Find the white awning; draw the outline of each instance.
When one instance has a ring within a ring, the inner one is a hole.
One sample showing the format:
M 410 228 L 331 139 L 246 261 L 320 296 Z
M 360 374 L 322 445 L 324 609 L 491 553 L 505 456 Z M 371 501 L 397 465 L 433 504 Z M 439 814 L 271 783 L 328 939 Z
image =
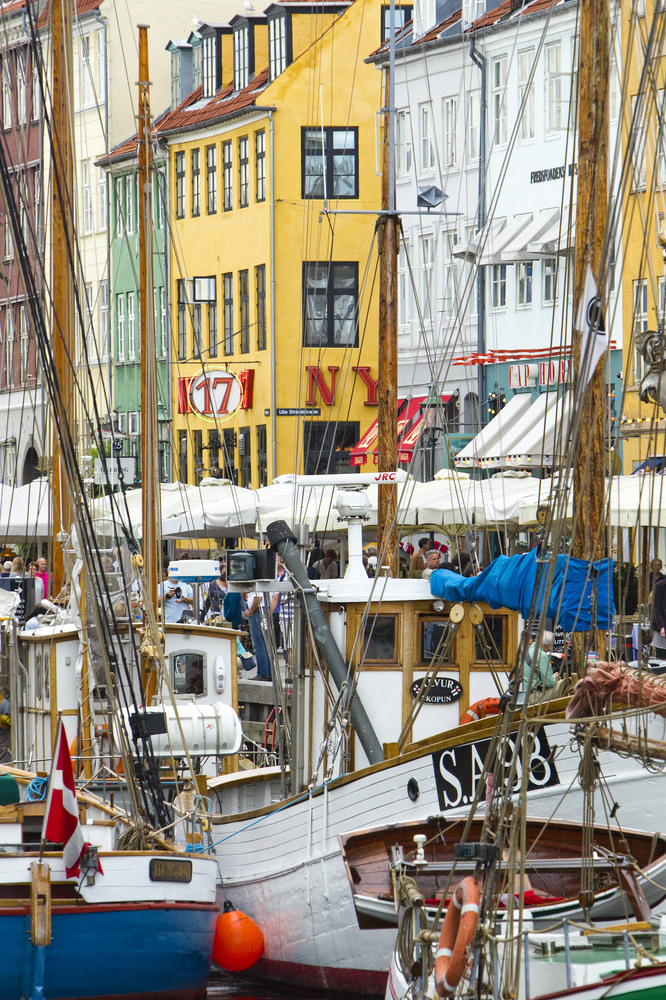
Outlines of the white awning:
M 555 392 L 544 392 L 531 404 L 529 394 L 519 394 L 513 397 L 500 413 L 455 458 L 456 465 L 484 468 L 534 468 L 559 465 L 567 451 L 567 440 L 573 394 L 569 391 L 560 396 Z M 514 400 L 521 400 L 520 404 L 510 408 Z M 500 428 L 499 418 L 503 418 Z
M 502 442 L 516 421 L 520 420 L 531 407 L 531 393 L 517 393 L 508 401 L 504 407 L 455 457 L 455 466 L 460 467 L 473 467 L 482 465 L 481 460 L 484 456 L 495 452 L 502 447 Z
M 505 228 L 506 220 L 502 218 L 489 220 L 480 231 L 479 231 L 466 243 L 462 244 L 456 249 L 452 251 L 452 256 L 471 262 L 476 262 L 480 252 L 485 248 L 486 244 L 494 242 Z
M 501 261 L 507 263 L 514 263 L 536 259 L 533 251 L 528 250 L 529 246 L 542 238 L 543 234 L 550 230 L 553 225 L 559 222 L 559 208 L 551 208 L 540 211 L 527 227 L 523 228 L 515 238 L 505 246 L 501 253 Z
M 532 242 L 528 244 L 527 249 L 533 258 L 549 257 L 568 252 L 575 247 L 575 217 L 569 223 L 569 216 L 566 212 L 562 219 L 558 217 L 541 235 Z

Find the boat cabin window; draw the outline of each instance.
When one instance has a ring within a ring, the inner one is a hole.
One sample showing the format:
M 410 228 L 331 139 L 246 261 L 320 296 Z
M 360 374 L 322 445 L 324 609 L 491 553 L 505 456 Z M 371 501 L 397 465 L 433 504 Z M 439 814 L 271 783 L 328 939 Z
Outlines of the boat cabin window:
M 442 663 L 451 663 L 453 650 L 449 646 L 446 657 L 444 654 L 444 646 L 450 626 L 450 621 L 446 616 L 436 618 L 421 618 L 420 623 L 420 639 L 419 644 L 421 664 L 430 664 L 435 658 Z
M 396 615 L 375 615 L 371 612 L 365 625 L 363 643 L 363 653 L 365 661 L 387 661 L 393 663 L 397 663 L 397 626 Z
M 482 631 L 475 633 L 475 661 L 484 661 L 488 660 L 506 662 L 506 617 L 498 615 L 485 615 L 485 626 Z
M 188 694 L 198 696 L 206 693 L 206 657 L 203 652 L 184 652 L 171 654 L 172 684 L 176 695 Z

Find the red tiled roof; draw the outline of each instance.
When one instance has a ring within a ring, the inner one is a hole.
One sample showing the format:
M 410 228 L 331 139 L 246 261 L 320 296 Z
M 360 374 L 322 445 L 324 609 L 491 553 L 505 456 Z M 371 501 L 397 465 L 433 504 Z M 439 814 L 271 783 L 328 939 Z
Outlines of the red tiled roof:
M 90 12 L 96 10 L 101 6 L 102 0 L 75 0 L 75 16 L 79 16 Z M 38 21 L 38 27 L 41 28 L 48 26 L 50 19 L 50 0 L 47 0 L 43 9 L 40 14 Z
M 473 22 L 472 29 L 476 30 L 496 24 L 505 19 L 522 17 L 526 14 L 537 13 L 552 6 L 552 0 L 525 0 L 521 3 L 514 4 L 512 0 L 504 0 L 498 6 L 489 11 Z M 555 0 L 556 7 L 563 0 Z
M 185 130 L 217 120 L 251 106 L 255 103 L 259 92 L 263 90 L 268 81 L 268 69 L 266 68 L 253 78 L 245 88 L 239 92 L 234 92 L 230 83 L 204 104 L 201 98 L 201 88 L 199 88 L 176 109 L 166 113 L 159 123 L 159 135 L 180 130 Z
M 2 3 L 0 6 L 0 18 L 13 13 L 26 7 L 27 3 L 27 0 L 10 0 L 10 2 Z

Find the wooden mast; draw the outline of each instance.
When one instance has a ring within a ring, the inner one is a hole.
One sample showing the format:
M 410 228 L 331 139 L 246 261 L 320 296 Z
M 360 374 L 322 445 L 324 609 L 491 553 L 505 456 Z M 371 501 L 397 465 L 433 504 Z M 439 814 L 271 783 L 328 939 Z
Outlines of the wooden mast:
M 607 273 L 602 260 L 605 228 L 608 215 L 608 144 L 609 16 L 608 0 L 585 0 L 580 6 L 579 111 L 579 141 L 578 145 L 574 317 L 578 312 L 589 264 L 603 302 Z M 573 470 L 575 506 L 577 512 L 572 531 L 571 552 L 573 556 L 590 560 L 600 559 L 605 554 L 604 507 L 607 466 L 605 444 L 606 384 L 606 354 L 601 358 L 586 389 L 581 383 L 583 336 L 574 329 L 573 346 L 575 381 L 575 398 L 580 409 L 580 423 L 576 461 Z M 583 669 L 583 645 L 577 651 L 577 669 Z
M 394 68 L 394 4 L 392 0 L 391 11 L 390 62 L 385 78 L 384 136 L 382 174 L 382 214 L 378 222 L 380 266 L 379 343 L 378 368 L 378 468 L 382 471 L 397 469 L 397 264 L 400 220 L 395 207 L 393 120 L 394 109 L 393 92 Z M 398 576 L 397 551 L 397 484 L 378 487 L 378 572 L 386 565 L 390 576 Z
M 140 345 L 141 357 L 141 462 L 142 488 L 142 545 L 146 594 L 153 608 L 157 603 L 157 588 L 160 563 L 160 543 L 159 528 L 161 521 L 159 509 L 159 444 L 157 440 L 157 390 L 155 330 L 153 296 L 152 183 L 152 149 L 151 145 L 148 41 L 147 26 L 139 24 L 139 109 L 138 122 L 139 262 Z
M 71 55 L 72 47 L 71 18 L 68 7 L 73 0 L 52 0 L 53 76 L 52 183 L 51 218 L 52 248 L 52 329 L 54 357 L 64 414 L 74 423 L 72 388 L 75 314 L 72 269 L 74 258 L 74 221 L 73 217 L 74 177 L 73 133 L 72 126 L 73 94 Z M 53 469 L 52 484 L 54 500 L 53 522 L 52 583 L 54 596 L 59 593 L 65 581 L 64 554 L 60 541 L 72 523 L 70 496 L 61 460 L 56 427 L 53 431 Z

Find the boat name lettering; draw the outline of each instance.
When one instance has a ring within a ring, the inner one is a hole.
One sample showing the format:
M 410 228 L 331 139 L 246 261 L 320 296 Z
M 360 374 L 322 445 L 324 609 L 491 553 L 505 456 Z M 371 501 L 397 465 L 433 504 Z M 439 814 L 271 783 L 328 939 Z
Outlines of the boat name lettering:
M 532 171 L 530 174 L 530 183 L 534 184 L 554 180 L 563 179 L 567 173 L 569 177 L 577 172 L 575 164 L 569 164 L 568 169 L 565 165 Z
M 192 882 L 192 862 L 184 859 L 173 859 L 153 858 L 150 860 L 149 873 L 150 881 L 161 882 L 188 883 Z
M 460 699 L 463 692 L 463 688 L 459 681 L 453 678 L 439 677 L 434 679 L 428 690 L 428 693 L 421 699 L 424 704 L 450 704 Z M 410 694 L 415 700 L 419 695 L 419 691 L 424 681 L 424 677 L 413 682 L 410 688 Z
M 488 739 L 439 751 L 432 755 L 440 809 L 444 810 L 466 805 L 473 801 L 477 785 L 482 776 L 484 763 L 492 741 Z M 533 733 L 529 750 L 529 777 L 527 785 L 528 791 L 560 784 L 544 727 Z M 499 765 L 507 772 L 515 765 L 515 788 L 520 789 L 522 777 L 522 763 L 519 755 L 514 764 L 515 748 L 515 735 L 509 735 L 502 743 L 499 755 Z

